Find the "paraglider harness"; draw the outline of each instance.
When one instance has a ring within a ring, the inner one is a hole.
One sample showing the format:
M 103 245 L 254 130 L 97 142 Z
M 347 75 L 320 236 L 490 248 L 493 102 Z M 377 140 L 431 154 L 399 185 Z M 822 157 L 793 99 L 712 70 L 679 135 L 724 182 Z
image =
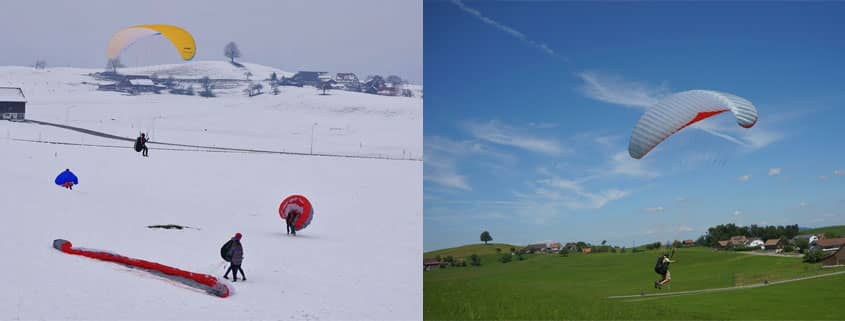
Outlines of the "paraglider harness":
M 224 244 L 221 248 L 220 251 L 221 257 L 227 262 L 231 262 L 232 257 L 231 250 L 232 244 L 233 246 L 234 239 L 231 239 L 225 243 Z
M 665 276 L 668 271 L 669 265 L 668 263 L 664 263 L 664 255 L 661 255 L 658 259 L 654 268 L 654 271 L 659 274 Z M 675 247 L 673 246 L 671 253 L 669 256 L 670 261 L 675 252 Z

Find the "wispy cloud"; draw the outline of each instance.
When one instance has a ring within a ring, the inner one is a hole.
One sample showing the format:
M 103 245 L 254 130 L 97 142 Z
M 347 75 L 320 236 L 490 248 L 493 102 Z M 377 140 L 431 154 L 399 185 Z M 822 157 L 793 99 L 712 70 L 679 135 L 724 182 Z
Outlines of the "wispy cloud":
M 532 122 L 528 124 L 528 125 L 533 128 L 542 129 L 547 129 L 560 127 L 558 123 L 542 122 L 534 123 L 536 122 Z
M 451 151 L 465 151 L 463 144 L 439 137 L 427 137 L 424 143 L 424 165 L 425 169 L 424 176 L 424 180 L 449 188 L 465 190 L 472 190 L 465 176 L 457 173 L 457 160 L 459 155 Z
M 554 139 L 545 139 L 532 136 L 524 133 L 520 130 L 493 120 L 492 121 L 480 123 L 471 121 L 464 124 L 465 129 L 476 138 L 496 144 L 515 147 L 535 152 L 553 155 L 559 155 L 565 152 L 558 141 Z
M 771 168 L 768 173 L 768 176 L 773 176 L 780 175 L 781 173 L 781 168 Z
M 829 176 L 823 175 L 817 177 L 820 178 L 818 179 L 825 181 L 829 179 Z
M 736 217 L 740 216 L 744 213 L 743 212 L 739 210 L 735 210 L 733 213 L 733 216 Z
M 610 167 L 608 174 L 624 175 L 625 176 L 647 178 L 651 178 L 659 176 L 659 172 L 648 167 L 649 163 L 648 161 L 632 159 L 627 152 L 619 152 L 614 154 L 610 162 Z
M 531 46 L 539 49 L 550 56 L 561 57 L 557 53 L 546 44 L 541 42 L 538 42 L 528 38 L 525 34 L 515 29 L 497 21 L 482 14 L 479 10 L 469 7 L 460 0 L 452 0 L 452 3 L 459 7 L 462 10 L 474 16 L 483 22 L 500 30 L 506 33 Z
M 677 228 L 677 232 L 681 233 L 684 232 L 688 232 L 693 231 L 693 228 L 692 228 L 688 226 L 680 226 Z
M 585 189 L 581 182 L 554 177 L 545 179 L 538 180 L 537 182 L 540 186 L 535 189 L 535 194 L 548 200 L 557 202 L 570 209 L 576 210 L 583 209 L 598 209 L 613 201 L 623 198 L 631 193 L 630 192 L 614 188 L 603 190 L 599 192 L 590 192 Z
M 845 170 L 841 169 L 838 169 L 833 171 L 833 174 L 839 176 L 845 175 Z
M 745 175 L 738 177 L 738 180 L 741 182 L 745 182 L 749 181 L 752 177 L 752 175 L 748 174 L 749 175 Z
M 644 210 L 649 213 L 654 213 L 656 214 L 661 213 L 665 211 L 665 208 L 661 206 L 659 206 L 655 207 L 645 208 Z
M 606 102 L 617 105 L 639 109 L 643 110 L 655 104 L 662 98 L 671 93 L 665 86 L 653 86 L 638 82 L 627 80 L 620 76 L 591 71 L 584 71 L 577 74 L 583 81 L 583 85 L 579 88 L 583 94 L 593 99 Z

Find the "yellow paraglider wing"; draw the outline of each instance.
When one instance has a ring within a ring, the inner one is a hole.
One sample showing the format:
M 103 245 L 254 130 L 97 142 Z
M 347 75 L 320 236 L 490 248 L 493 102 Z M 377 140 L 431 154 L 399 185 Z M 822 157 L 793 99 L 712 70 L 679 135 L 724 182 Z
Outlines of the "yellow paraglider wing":
M 194 39 L 190 33 L 179 27 L 171 25 L 152 24 L 148 25 L 140 25 L 129 27 L 119 31 L 113 35 L 109 42 L 107 49 L 107 55 L 108 59 L 116 59 L 124 49 L 141 38 L 157 35 L 161 35 L 168 39 L 178 51 L 183 60 L 191 60 L 194 56 L 196 52 L 196 47 Z

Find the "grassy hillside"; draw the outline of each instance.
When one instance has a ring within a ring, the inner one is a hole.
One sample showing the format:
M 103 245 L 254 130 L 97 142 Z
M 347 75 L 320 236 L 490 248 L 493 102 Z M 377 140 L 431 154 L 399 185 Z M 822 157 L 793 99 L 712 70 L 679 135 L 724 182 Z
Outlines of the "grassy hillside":
M 835 237 L 845 237 L 845 225 L 839 225 L 837 226 L 831 226 L 815 228 L 800 231 L 800 234 L 814 234 L 827 233 L 829 238 L 831 232 L 837 236 Z
M 440 250 L 432 251 L 424 253 L 424 258 L 433 258 L 437 256 L 445 257 L 450 255 L 456 258 L 467 257 L 473 254 L 481 256 L 493 255 L 497 254 L 496 250 L 497 248 L 501 249 L 502 253 L 509 253 L 511 246 L 518 249 L 522 247 L 513 245 L 501 243 L 491 243 L 487 244 L 475 244 Z
M 447 268 L 424 273 L 424 318 L 428 320 L 439 319 L 759 319 L 784 318 L 778 311 L 783 305 L 763 303 L 748 309 L 739 309 L 729 300 L 718 301 L 721 293 L 708 295 L 718 302 L 706 305 L 697 304 L 696 295 L 686 296 L 682 304 L 670 304 L 664 303 L 680 298 L 663 298 L 632 302 L 606 299 L 612 295 L 617 295 L 690 290 L 752 284 L 828 272 L 815 264 L 807 264 L 796 258 L 757 256 L 732 252 L 716 252 L 703 248 L 678 248 L 675 258 L 678 262 L 672 266 L 673 283 L 670 289 L 658 290 L 653 288 L 653 282 L 659 277 L 652 270 L 659 252 L 583 254 L 566 256 L 537 254 L 524 261 L 516 261 L 505 264 L 496 261 L 494 256 L 482 258 L 482 267 Z M 809 296 L 791 295 L 789 302 L 800 305 L 809 300 Z M 831 314 L 809 312 L 801 318 L 823 319 Z M 828 295 L 845 300 L 845 293 L 824 292 Z M 825 289 L 808 288 L 805 292 L 817 292 Z M 823 281 L 797 284 L 827 284 Z M 759 297 L 759 301 L 779 302 Z M 830 281 L 843 279 L 838 277 L 824 280 Z M 770 288 L 783 287 L 787 285 L 774 285 Z M 741 297 L 745 294 L 730 294 Z

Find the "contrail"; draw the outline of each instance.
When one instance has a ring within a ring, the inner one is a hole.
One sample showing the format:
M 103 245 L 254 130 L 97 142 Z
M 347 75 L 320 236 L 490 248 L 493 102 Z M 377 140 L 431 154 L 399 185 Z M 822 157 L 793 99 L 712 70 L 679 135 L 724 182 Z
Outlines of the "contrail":
M 551 56 L 559 57 L 563 58 L 547 45 L 548 44 L 538 42 L 530 39 L 523 33 L 517 30 L 485 16 L 479 11 L 466 5 L 460 0 L 452 0 L 452 2 L 462 10 L 478 18 L 483 22 L 492 26 L 532 46 L 541 50 Z

